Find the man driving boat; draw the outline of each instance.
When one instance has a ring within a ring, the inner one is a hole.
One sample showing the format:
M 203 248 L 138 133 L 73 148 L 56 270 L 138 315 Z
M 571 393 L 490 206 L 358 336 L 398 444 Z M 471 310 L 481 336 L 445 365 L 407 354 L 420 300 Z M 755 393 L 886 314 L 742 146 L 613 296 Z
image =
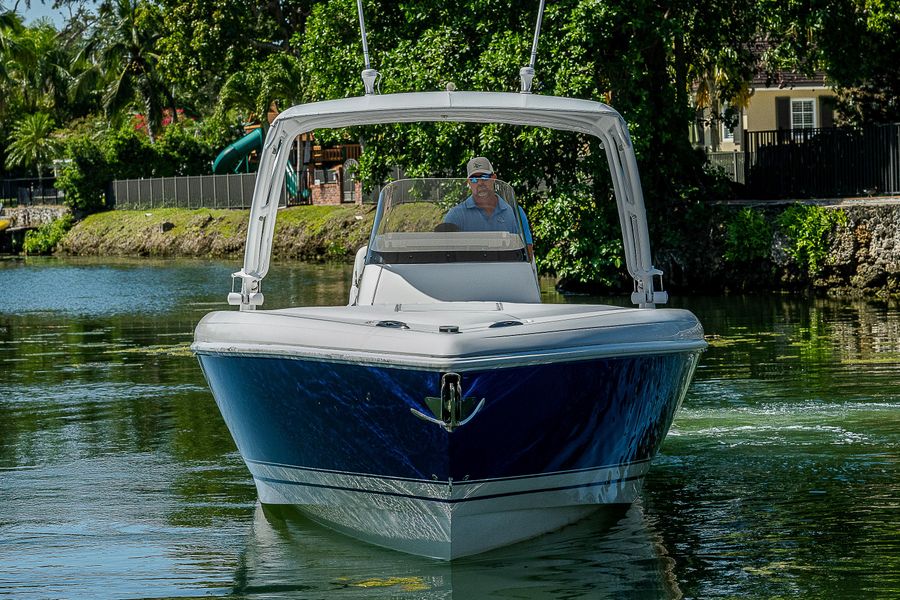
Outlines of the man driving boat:
M 472 194 L 467 199 L 451 209 L 445 216 L 443 221 L 454 225 L 464 231 L 507 231 L 511 233 L 519 233 L 519 225 L 510 205 L 494 191 L 494 181 L 497 177 L 489 160 L 484 157 L 475 157 L 467 163 L 467 182 Z M 518 210 L 529 258 L 533 258 L 533 240 L 526 214 L 519 205 Z

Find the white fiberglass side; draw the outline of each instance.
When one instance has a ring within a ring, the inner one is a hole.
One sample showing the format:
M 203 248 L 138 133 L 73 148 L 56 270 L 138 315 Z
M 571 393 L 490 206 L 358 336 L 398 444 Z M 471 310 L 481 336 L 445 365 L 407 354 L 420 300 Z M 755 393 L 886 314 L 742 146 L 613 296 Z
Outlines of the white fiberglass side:
M 527 94 L 480 92 L 427 92 L 406 94 L 374 95 L 295 106 L 278 116 L 270 129 L 263 150 L 254 194 L 243 267 L 234 277 L 242 282 L 240 293 L 229 294 L 229 302 L 249 311 L 262 302 L 260 283 L 268 272 L 277 206 L 290 143 L 299 134 L 319 129 L 383 123 L 443 121 L 454 122 L 503 123 L 579 132 L 594 135 L 602 141 L 607 155 L 618 205 L 627 268 L 634 281 L 632 301 L 642 307 L 652 307 L 667 300 L 665 292 L 654 290 L 654 279 L 662 274 L 652 265 L 646 216 L 638 172 L 631 142 L 624 121 L 618 113 L 608 106 L 592 101 Z

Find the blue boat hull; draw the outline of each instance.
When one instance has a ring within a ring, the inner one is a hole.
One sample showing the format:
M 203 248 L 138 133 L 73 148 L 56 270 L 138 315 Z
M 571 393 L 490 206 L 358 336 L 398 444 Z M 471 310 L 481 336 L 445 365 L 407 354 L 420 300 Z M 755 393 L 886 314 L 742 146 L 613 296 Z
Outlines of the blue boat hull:
M 446 558 L 475 553 L 548 531 L 584 516 L 598 504 L 632 502 L 639 491 L 641 478 L 663 441 L 693 373 L 699 352 L 690 351 L 460 372 L 463 397 L 485 398 L 484 408 L 468 423 L 451 432 L 416 417 L 411 409 L 430 415 L 425 397 L 440 396 L 441 372 L 279 357 L 202 353 L 198 356 L 219 407 L 265 503 L 297 505 L 316 520 L 367 541 L 418 554 Z

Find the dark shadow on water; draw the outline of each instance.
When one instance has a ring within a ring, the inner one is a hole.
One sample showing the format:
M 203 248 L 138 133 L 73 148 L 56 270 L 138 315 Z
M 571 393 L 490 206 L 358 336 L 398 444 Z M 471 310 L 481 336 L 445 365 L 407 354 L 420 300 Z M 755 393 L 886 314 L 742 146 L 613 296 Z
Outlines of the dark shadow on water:
M 257 506 L 246 548 L 239 558 L 231 598 L 325 597 L 332 598 L 560 598 L 682 598 L 673 574 L 674 563 L 669 557 L 654 526 L 645 516 L 640 502 L 629 507 L 603 509 L 577 523 L 550 534 L 498 550 L 449 562 L 415 557 L 361 543 L 317 525 L 291 507 Z

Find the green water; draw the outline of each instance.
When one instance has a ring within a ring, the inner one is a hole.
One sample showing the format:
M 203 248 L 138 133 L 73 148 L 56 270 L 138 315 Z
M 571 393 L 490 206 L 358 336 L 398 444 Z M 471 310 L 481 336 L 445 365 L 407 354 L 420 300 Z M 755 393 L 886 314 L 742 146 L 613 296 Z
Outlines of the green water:
M 677 298 L 672 304 L 692 309 L 702 319 L 711 343 L 675 424 L 646 480 L 643 496 L 627 513 L 603 514 L 536 540 L 450 564 L 380 550 L 323 530 L 290 510 L 260 509 L 253 485 L 188 349 L 194 324 L 205 312 L 222 307 L 236 264 L 219 262 L 42 260 L 0 260 L 0 572 L 0 598 L 140 598 L 221 596 L 254 598 L 900 598 L 900 307 L 894 304 L 811 300 L 795 296 Z M 343 303 L 348 294 L 349 266 L 276 265 L 266 282 L 266 307 Z M 564 298 L 547 289 L 545 301 L 598 301 L 587 297 Z

